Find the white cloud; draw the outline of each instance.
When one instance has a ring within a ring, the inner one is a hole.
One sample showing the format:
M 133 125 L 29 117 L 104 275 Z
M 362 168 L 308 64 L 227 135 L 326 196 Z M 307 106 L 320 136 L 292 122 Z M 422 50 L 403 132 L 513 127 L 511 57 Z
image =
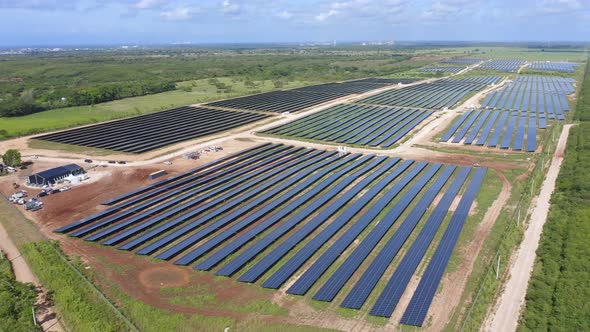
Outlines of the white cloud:
M 537 1 L 536 6 L 537 11 L 541 13 L 548 14 L 557 14 L 569 12 L 574 12 L 582 10 L 586 10 L 590 9 L 588 2 L 584 3 L 578 0 L 543 0 L 541 1 Z
M 134 4 L 133 7 L 137 9 L 148 9 L 153 8 L 161 4 L 161 1 L 159 0 L 140 0 Z
M 240 11 L 240 7 L 238 4 L 234 3 L 233 3 L 229 0 L 224 0 L 222 5 L 223 9 L 222 10 L 224 14 L 233 15 L 238 14 Z
M 286 19 L 287 20 L 293 17 L 293 14 L 286 10 L 284 10 L 276 14 L 276 16 L 282 19 Z
M 322 22 L 331 17 L 338 14 L 338 11 L 332 9 L 327 12 L 321 13 L 316 16 L 315 17 L 316 20 Z
M 179 21 L 191 19 L 194 11 L 193 9 L 186 7 L 177 7 L 177 8 L 167 11 L 162 12 L 160 15 L 163 19 L 173 21 Z

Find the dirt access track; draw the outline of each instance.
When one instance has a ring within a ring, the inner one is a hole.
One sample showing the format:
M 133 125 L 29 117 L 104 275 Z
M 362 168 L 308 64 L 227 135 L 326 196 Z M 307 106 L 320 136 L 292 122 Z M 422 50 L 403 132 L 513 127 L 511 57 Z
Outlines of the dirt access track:
M 497 304 L 485 322 L 485 331 L 515 331 L 517 327 L 519 318 L 525 302 L 525 297 L 530 277 L 532 273 L 536 256 L 536 251 L 539 245 L 541 234 L 549 212 L 551 196 L 555 188 L 556 181 L 564 156 L 569 131 L 572 125 L 564 125 L 558 144 L 540 192 L 531 205 L 532 211 L 530 220 L 525 231 L 523 240 L 518 250 L 512 258 L 509 273 L 509 277 Z

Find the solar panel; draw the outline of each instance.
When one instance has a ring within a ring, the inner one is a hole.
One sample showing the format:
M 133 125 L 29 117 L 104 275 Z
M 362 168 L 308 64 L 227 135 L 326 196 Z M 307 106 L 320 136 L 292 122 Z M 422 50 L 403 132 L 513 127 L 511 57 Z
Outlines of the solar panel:
M 425 223 L 420 232 L 406 253 L 374 305 L 369 313 L 375 316 L 390 317 L 393 312 L 413 275 L 448 212 L 451 205 L 469 175 L 471 167 L 462 167 L 457 174 L 449 187 L 445 190 L 444 194 Z
M 355 284 L 354 288 L 350 291 L 340 306 L 348 308 L 360 309 L 382 276 L 412 232 L 444 185 L 449 179 L 456 168 L 455 166 L 447 166 L 433 183 L 429 187 L 418 202 L 393 235 L 388 241 L 365 271 L 361 277 Z
M 468 215 L 469 211 L 482 183 L 486 173 L 486 169 L 481 168 L 476 170 L 471 181 L 462 197 L 436 250 L 407 308 L 402 317 L 401 323 L 407 325 L 422 326 L 433 298 L 444 273 L 449 260 Z
M 324 301 L 332 301 L 336 295 L 378 243 L 406 209 L 412 201 L 440 168 L 441 164 L 433 164 L 428 169 L 408 190 L 400 199 L 376 225 L 331 277 L 314 296 L 313 299 Z M 416 168 L 410 171 L 409 176 L 417 176 L 421 169 L 416 169 L 422 165 L 427 165 L 419 163 Z
M 265 271 L 272 266 L 312 232 L 328 220 L 333 215 L 334 215 L 347 203 L 379 177 L 392 168 L 399 160 L 391 159 L 381 167 L 373 172 L 362 180 L 351 189 L 347 191 L 333 203 L 304 225 L 269 254 L 255 265 L 251 270 L 259 269 L 259 271 Z M 289 265 L 284 265 L 276 272 L 262 283 L 262 286 L 266 288 L 279 288 L 296 270 L 305 261 L 301 261 L 297 267 L 297 264 Z M 259 278 L 261 274 L 257 274 L 252 276 L 251 280 Z M 311 256 L 316 250 L 306 252 Z M 296 256 L 303 251 L 300 249 Z M 319 243 L 320 246 L 324 243 Z

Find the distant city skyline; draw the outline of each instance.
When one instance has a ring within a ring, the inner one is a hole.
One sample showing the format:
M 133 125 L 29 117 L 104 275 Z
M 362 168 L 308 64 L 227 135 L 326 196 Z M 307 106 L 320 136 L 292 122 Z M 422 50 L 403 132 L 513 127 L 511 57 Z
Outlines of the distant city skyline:
M 179 0 L 89 0 L 75 1 L 43 0 L 0 0 L 0 28 L 3 32 L 0 46 L 126 44 L 131 45 L 186 43 L 198 44 L 299 42 L 360 41 L 425 41 L 553 41 L 588 41 L 590 37 L 590 1 L 576 0 L 524 0 L 520 1 L 500 0 L 491 1 L 475 0 L 379 0 L 317 1 L 205 0 L 201 1 Z

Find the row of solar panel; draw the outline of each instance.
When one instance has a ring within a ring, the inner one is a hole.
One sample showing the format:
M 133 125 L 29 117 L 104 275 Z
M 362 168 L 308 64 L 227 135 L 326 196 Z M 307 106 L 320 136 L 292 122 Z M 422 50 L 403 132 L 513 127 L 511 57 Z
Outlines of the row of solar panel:
M 547 125 L 545 117 L 537 116 L 537 114 L 532 112 L 517 112 L 474 110 L 469 110 L 453 123 L 448 131 L 444 134 L 440 140 L 441 142 L 462 143 L 468 145 L 473 144 L 477 146 L 483 146 L 494 147 L 498 146 L 502 149 L 507 149 L 511 147 L 513 151 L 520 151 L 533 152 L 536 150 L 537 128 L 537 117 L 538 119 L 538 128 L 545 129 Z
M 433 111 L 377 106 L 341 104 L 275 128 L 269 129 L 265 133 L 291 137 L 376 147 L 390 147 L 401 139 L 409 132 L 425 120 Z
M 416 107 L 434 109 L 440 109 L 453 106 L 469 92 L 480 90 L 487 85 L 498 82 L 500 78 L 496 76 L 488 76 L 463 79 L 446 79 L 429 83 L 425 83 L 407 87 L 401 89 L 386 91 L 360 100 L 359 103 L 396 106 Z
M 294 113 L 325 102 L 343 97 L 352 94 L 364 93 L 376 89 L 382 88 L 392 84 L 408 82 L 408 79 L 366 79 L 362 80 L 340 83 L 332 83 L 303 87 L 289 90 L 277 91 L 231 99 L 218 101 L 206 104 L 210 106 L 229 108 L 281 113 L 286 112 Z
M 493 92 L 486 97 L 482 104 L 482 108 L 505 110 L 517 110 L 530 111 L 542 114 L 547 113 L 549 118 L 563 120 L 565 119 L 564 113 L 570 110 L 566 95 L 571 92 L 573 88 L 567 83 L 560 82 L 556 80 L 538 81 L 540 80 L 528 81 L 519 80 L 505 86 L 501 90 Z
M 479 68 L 510 72 L 517 72 L 520 68 L 522 66 L 526 63 L 526 61 L 517 59 L 495 59 L 497 60 L 492 60 L 485 62 L 479 66 Z
M 449 208 L 444 197 L 452 194 L 451 202 L 459 192 L 471 170 L 468 166 L 456 173 L 456 167 L 367 155 L 345 155 L 332 152 L 270 144 L 266 144 L 206 165 L 115 199 L 108 214 L 99 213 L 56 230 L 63 233 L 142 254 L 155 256 L 162 259 L 175 259 L 175 264 L 186 265 L 196 263 L 195 269 L 208 270 L 225 263 L 215 274 L 230 276 L 244 269 L 238 280 L 252 283 L 279 266 L 261 285 L 268 288 L 279 288 L 334 237 L 336 242 L 328 247 L 309 269 L 287 290 L 291 294 L 306 294 L 365 229 L 371 230 L 340 267 L 320 289 L 313 298 L 331 301 L 344 287 L 352 275 L 386 236 L 396 222 L 402 223 L 380 252 L 365 273 L 370 282 L 356 283 L 351 294 L 362 293 L 361 297 L 350 295 L 341 306 L 361 307 L 397 253 L 434 204 L 428 220 L 446 217 Z M 447 192 L 439 204 L 434 201 L 440 192 Z M 453 218 L 459 218 L 463 210 L 453 212 Z M 378 301 L 373 308 L 385 308 Z M 452 178 L 453 183 L 443 189 Z M 438 246 L 449 246 L 445 241 Z
M 483 59 L 475 58 L 453 58 L 445 60 L 444 60 L 439 63 L 451 64 L 466 65 L 468 65 L 467 66 L 475 64 L 480 62 L 484 60 Z
M 546 71 L 553 71 L 569 73 L 573 73 L 580 64 L 577 63 L 563 62 L 536 61 L 536 62 L 531 63 L 529 67 L 530 69 Z
M 201 107 L 191 107 L 187 106 L 136 117 L 43 135 L 34 138 L 42 140 L 60 143 L 132 153 L 141 153 L 183 141 L 210 135 L 267 118 L 270 115 L 223 110 Z
M 466 68 L 464 67 L 460 67 L 446 66 L 444 67 L 426 67 L 421 69 L 420 71 L 423 72 L 444 72 L 457 73 Z

